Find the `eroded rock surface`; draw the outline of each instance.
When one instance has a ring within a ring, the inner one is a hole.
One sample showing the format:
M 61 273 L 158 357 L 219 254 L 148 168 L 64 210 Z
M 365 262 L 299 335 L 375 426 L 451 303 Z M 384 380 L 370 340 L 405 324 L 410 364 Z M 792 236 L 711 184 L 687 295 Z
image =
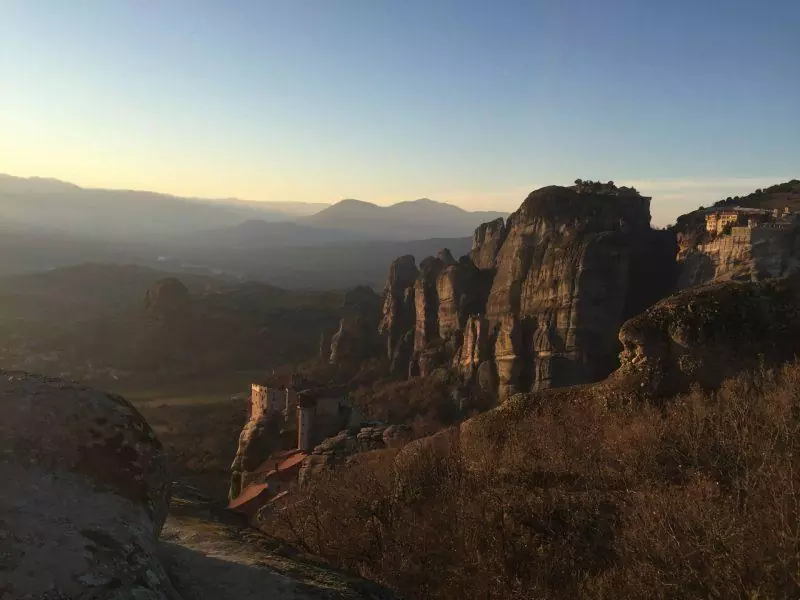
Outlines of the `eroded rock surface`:
M 475 265 L 481 269 L 494 269 L 497 257 L 505 239 L 506 231 L 504 219 L 497 219 L 481 225 L 475 230 L 473 237 L 473 246 L 470 256 Z
M 480 226 L 475 233 L 472 253 L 456 263 L 445 253 L 424 260 L 412 285 L 407 283 L 414 271 L 408 256 L 401 259 L 405 279 L 398 278 L 399 262 L 392 265 L 386 291 L 382 326 L 397 373 L 403 373 L 407 361 L 408 375 L 423 375 L 444 364 L 451 364 L 468 385 L 491 386 L 501 399 L 520 392 L 594 381 L 604 378 L 617 366 L 619 325 L 674 289 L 676 244 L 673 232 L 654 231 L 650 227 L 649 199 L 631 190 L 610 187 L 600 191 L 552 186 L 534 191 L 506 222 L 499 220 Z
M 314 448 L 312 453 L 303 461 L 298 478 L 301 485 L 305 485 L 329 470 L 345 463 L 349 458 L 365 452 L 390 448 L 398 448 L 403 446 L 411 440 L 411 428 L 406 425 L 389 425 L 381 423 L 363 425 L 355 429 L 341 431 L 336 435 L 326 439 Z
M 796 279 L 783 278 L 757 282 L 724 282 L 683 291 L 661 301 L 643 313 L 627 321 L 620 330 L 619 337 L 622 344 L 621 367 L 615 375 L 619 377 L 633 374 L 643 377 L 649 390 L 654 394 L 663 395 L 686 390 L 691 383 L 698 383 L 706 387 L 715 387 L 724 379 L 746 369 L 772 365 L 793 358 L 800 350 L 800 296 Z
M 140 414 L 123 398 L 64 381 L 16 372 L 0 372 L 0 535 L 0 597 L 17 600 L 68 599 L 173 599 L 178 597 L 157 556 L 157 538 L 166 517 L 168 502 L 168 484 L 164 449 Z
M 381 312 L 381 306 L 380 297 L 370 288 L 366 286 L 360 286 L 346 292 L 339 328 L 331 340 L 330 363 L 342 368 L 357 367 L 363 359 L 373 356 L 377 353 L 380 342 L 377 327 Z
M 415 259 L 411 254 L 397 258 L 390 266 L 388 278 L 384 294 L 384 301 L 381 319 L 379 325 L 379 333 L 385 338 L 387 357 L 391 362 L 391 370 L 395 375 L 407 374 L 413 343 L 412 329 L 414 324 L 414 283 L 419 274 Z
M 282 430 L 284 422 L 283 416 L 277 412 L 267 410 L 264 405 L 251 401 L 251 409 L 249 417 L 240 434 L 238 448 L 231 467 L 231 483 L 229 493 L 229 498 L 236 498 L 250 482 L 247 477 L 256 470 L 267 457 L 276 451 L 282 449 L 284 442 Z
M 800 271 L 800 224 L 782 229 L 763 227 L 737 227 L 729 234 L 717 236 L 684 250 L 681 256 L 681 265 L 678 286 L 682 289 L 715 281 L 735 280 L 746 281 L 754 281 L 790 275 Z

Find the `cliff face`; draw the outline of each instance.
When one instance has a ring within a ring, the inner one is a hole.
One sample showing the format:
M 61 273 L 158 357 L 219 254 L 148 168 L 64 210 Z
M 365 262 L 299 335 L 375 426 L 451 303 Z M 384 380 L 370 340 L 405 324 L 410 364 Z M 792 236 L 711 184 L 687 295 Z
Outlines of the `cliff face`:
M 496 220 L 480 225 L 476 230 L 473 236 L 473 248 L 470 254 L 470 257 L 475 265 L 481 269 L 490 269 L 494 268 L 496 259 L 500 249 L 505 239 L 506 233 L 505 223 L 503 219 L 496 219 Z
M 414 283 L 419 274 L 414 256 L 406 255 L 397 259 L 390 265 L 388 278 L 384 294 L 384 301 L 381 319 L 379 325 L 379 332 L 386 341 L 387 358 L 391 361 L 391 372 L 396 375 L 407 374 L 413 341 L 412 329 L 414 322 Z
M 785 229 L 776 229 L 765 227 L 745 228 L 734 228 L 730 234 L 720 236 L 684 250 L 681 254 L 681 265 L 678 287 L 682 289 L 715 281 L 735 280 L 752 281 L 790 275 L 800 270 L 800 228 L 796 224 Z
M 332 338 L 329 362 L 341 368 L 356 366 L 364 359 L 375 355 L 380 341 L 375 325 L 379 320 L 381 309 L 380 297 L 370 288 L 366 286 L 359 286 L 347 292 L 345 296 L 343 310 L 339 328 Z
M 797 215 L 800 204 L 800 181 L 792 180 L 787 182 L 761 189 L 745 196 L 724 199 L 717 202 L 709 210 L 703 207 L 679 217 L 670 229 L 676 233 L 679 244 L 679 271 L 678 288 L 683 289 L 716 281 L 736 280 L 741 281 L 757 281 L 765 279 L 793 275 L 800 267 L 800 224 Z M 740 208 L 777 212 L 777 216 L 753 227 L 748 227 L 743 218 L 738 227 L 733 227 L 730 232 L 719 235 L 706 231 L 706 219 L 710 211 Z
M 449 264 L 442 257 L 424 260 L 413 284 L 400 291 L 392 274 L 401 269 L 397 262 L 392 266 L 386 299 L 383 321 L 395 348 L 410 334 L 413 351 L 408 364 L 409 375 L 424 374 L 444 362 L 451 363 L 466 383 L 493 386 L 501 398 L 517 392 L 587 382 L 602 378 L 615 368 L 619 346 L 616 334 L 622 322 L 670 292 L 674 286 L 675 244 L 674 234 L 650 230 L 649 199 L 634 193 L 582 193 L 574 189 L 553 186 L 534 191 L 505 224 L 500 220 L 482 225 L 475 233 L 472 253 L 457 263 Z M 398 298 L 414 297 L 414 304 L 402 304 Z M 403 270 L 412 272 L 404 262 Z

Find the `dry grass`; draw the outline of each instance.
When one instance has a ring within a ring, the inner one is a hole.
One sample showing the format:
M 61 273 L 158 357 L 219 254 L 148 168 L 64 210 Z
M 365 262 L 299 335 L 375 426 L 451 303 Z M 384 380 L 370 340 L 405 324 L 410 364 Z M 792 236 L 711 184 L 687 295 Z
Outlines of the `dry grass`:
M 264 527 L 333 562 L 389 584 L 407 598 L 800 598 L 800 362 L 776 372 L 761 372 L 729 380 L 715 393 L 693 391 L 660 408 L 642 405 L 611 411 L 585 406 L 544 406 L 524 414 L 498 410 L 480 417 L 459 435 L 454 430 L 400 451 L 356 463 L 309 488 L 301 504 L 267 517 Z

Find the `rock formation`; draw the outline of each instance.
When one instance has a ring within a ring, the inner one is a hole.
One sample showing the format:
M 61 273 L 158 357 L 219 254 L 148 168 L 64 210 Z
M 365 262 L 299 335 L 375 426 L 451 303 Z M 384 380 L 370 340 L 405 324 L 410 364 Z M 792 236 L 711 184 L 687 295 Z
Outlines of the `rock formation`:
M 151 285 L 146 292 L 144 301 L 145 309 L 150 313 L 154 315 L 166 315 L 185 311 L 189 304 L 190 300 L 190 295 L 187 287 L 178 278 L 170 277 L 158 281 Z
M 518 392 L 599 380 L 615 368 L 619 349 L 617 333 L 623 321 L 674 290 L 676 244 L 674 234 L 650 229 L 649 199 L 629 189 L 605 185 L 594 192 L 591 186 L 581 188 L 545 187 L 532 193 L 506 223 L 499 219 L 476 229 L 472 254 L 457 262 L 444 255 L 423 260 L 412 284 L 415 269 L 409 256 L 398 260 L 391 267 L 381 326 L 396 373 L 425 375 L 440 364 L 451 363 L 466 382 L 492 388 L 502 398 Z
M 678 287 L 682 289 L 715 281 L 734 280 L 753 281 L 790 275 L 800 270 L 800 226 L 794 226 L 784 229 L 774 229 L 766 227 L 749 228 L 745 227 L 733 229 L 731 233 L 703 241 L 681 253 L 681 265 Z
M 797 210 L 800 203 L 800 181 L 793 180 L 761 189 L 745 196 L 724 199 L 717 202 L 710 208 L 703 207 L 679 217 L 671 228 L 676 233 L 679 246 L 679 269 L 678 288 L 683 289 L 712 282 L 729 280 L 754 281 L 791 275 L 800 269 L 800 221 Z M 734 213 L 741 210 L 741 217 L 728 224 L 727 231 L 713 230 L 715 222 L 713 217 L 721 212 Z
M 620 369 L 615 373 L 615 377 L 638 376 L 650 393 L 661 396 L 687 390 L 692 382 L 713 389 L 724 379 L 746 369 L 772 365 L 793 358 L 800 350 L 800 286 L 795 278 L 783 278 L 759 282 L 724 282 L 687 290 L 665 299 L 625 323 L 618 336 L 623 347 Z
M 505 239 L 506 231 L 504 219 L 497 219 L 491 222 L 480 225 L 476 230 L 473 237 L 473 248 L 470 254 L 471 259 L 478 268 L 483 269 L 494 269 L 496 258 Z
M 419 274 L 414 257 L 410 255 L 405 255 L 397 259 L 390 265 L 388 278 L 384 294 L 384 302 L 382 312 L 382 317 L 379 324 L 379 332 L 385 338 L 387 346 L 387 357 L 391 362 L 391 372 L 397 375 L 408 372 L 408 364 L 410 359 L 413 340 L 411 332 L 414 322 L 414 283 Z
M 0 508 L 0 596 L 18 600 L 52 598 L 174 599 L 178 596 L 157 557 L 157 540 L 168 511 L 168 483 L 164 450 L 146 422 L 123 398 L 62 381 L 16 372 L 0 372 Z
M 240 433 L 239 442 L 236 455 L 231 466 L 231 481 L 229 493 L 229 498 L 236 498 L 250 482 L 248 478 L 261 464 L 264 460 L 274 452 L 283 448 L 286 444 L 285 436 L 283 430 L 284 418 L 281 413 L 267 410 L 265 405 L 251 401 L 251 410 L 248 420 Z
M 338 434 L 322 441 L 303 462 L 300 470 L 298 479 L 301 485 L 305 485 L 321 474 L 337 466 L 344 464 L 350 457 L 373 450 L 403 447 L 411 438 L 411 428 L 406 425 L 391 425 L 374 423 L 339 432 Z
M 331 340 L 330 363 L 342 368 L 351 367 L 357 367 L 363 359 L 373 356 L 378 352 L 380 341 L 377 331 L 377 326 L 381 311 L 380 297 L 370 288 L 366 286 L 359 286 L 347 292 L 345 296 L 339 328 Z

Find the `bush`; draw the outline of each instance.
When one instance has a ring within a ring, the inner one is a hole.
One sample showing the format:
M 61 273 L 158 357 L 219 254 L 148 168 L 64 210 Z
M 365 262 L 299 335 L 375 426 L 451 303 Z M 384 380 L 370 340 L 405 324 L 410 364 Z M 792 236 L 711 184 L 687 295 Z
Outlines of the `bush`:
M 401 450 L 372 453 L 307 490 L 303 501 L 272 516 L 264 526 L 334 563 L 390 585 L 406 598 L 780 598 L 800 595 L 800 362 L 776 372 L 757 372 L 728 381 L 714 394 L 694 390 L 662 408 L 642 405 L 611 411 L 592 405 L 543 406 L 531 412 L 504 410 L 489 412 L 460 430 L 452 429 L 414 443 Z

